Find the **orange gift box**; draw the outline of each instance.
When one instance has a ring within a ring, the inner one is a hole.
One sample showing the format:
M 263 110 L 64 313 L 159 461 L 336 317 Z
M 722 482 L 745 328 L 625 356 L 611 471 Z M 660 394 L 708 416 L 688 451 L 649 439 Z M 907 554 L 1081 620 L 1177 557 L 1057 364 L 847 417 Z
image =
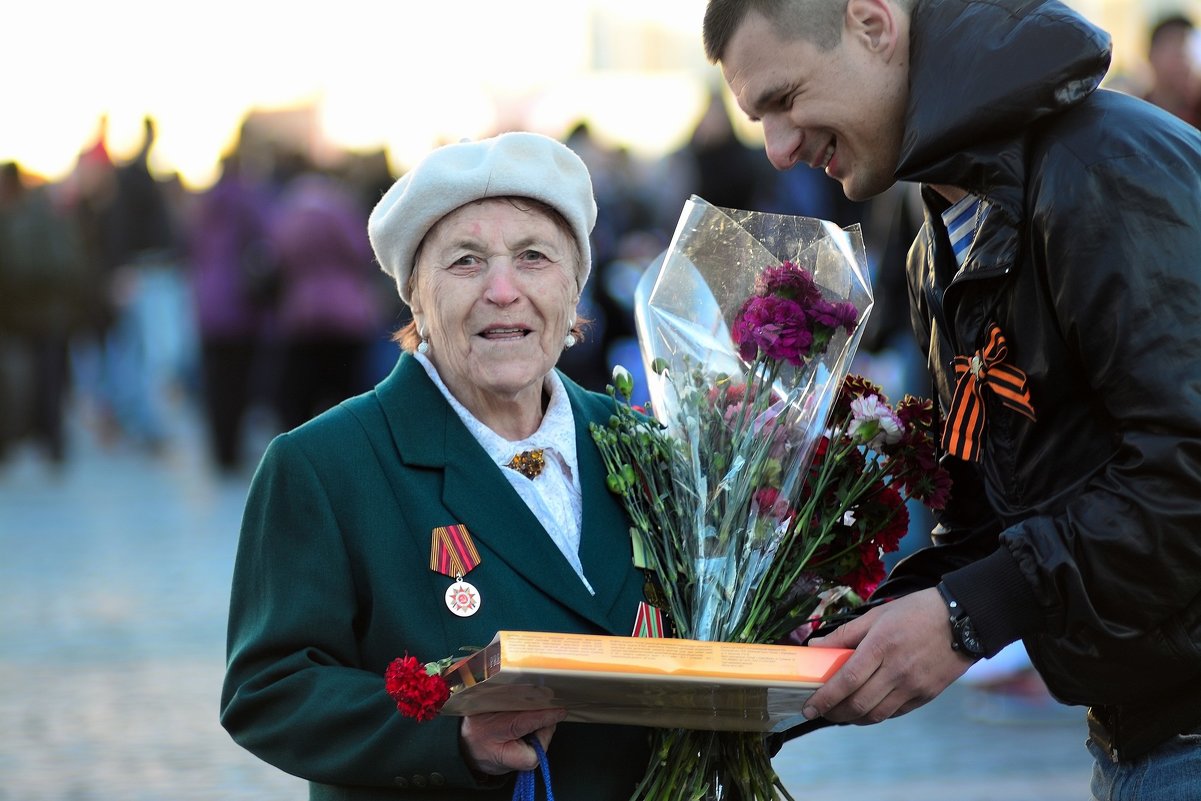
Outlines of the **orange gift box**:
M 490 644 L 442 671 L 452 693 L 441 713 L 453 715 L 566 707 L 569 721 L 628 724 L 672 728 L 759 732 L 780 731 L 802 721 L 800 713 L 804 700 L 833 675 L 853 652 L 845 649 L 519 631 L 499 631 Z

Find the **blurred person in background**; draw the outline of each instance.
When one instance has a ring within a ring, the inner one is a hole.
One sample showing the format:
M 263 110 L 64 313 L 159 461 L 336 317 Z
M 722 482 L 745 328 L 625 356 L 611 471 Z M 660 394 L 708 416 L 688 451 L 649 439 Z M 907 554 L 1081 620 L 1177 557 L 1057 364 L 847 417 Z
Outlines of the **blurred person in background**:
M 590 242 L 594 263 L 599 266 L 607 263 L 636 210 L 627 194 L 623 166 L 626 154 L 604 142 L 595 135 L 587 121 L 581 120 L 571 126 L 563 143 L 582 160 L 590 173 L 598 211 L 597 222 L 591 233 Z M 557 368 L 584 388 L 601 391 L 612 376 L 605 358 L 605 347 L 622 321 L 609 319 L 612 309 L 602 291 L 598 291 L 596 281 L 584 285 L 579 304 L 580 317 L 589 321 L 589 337 L 561 355 Z
M 374 389 L 273 440 L 251 484 L 234 573 L 221 721 L 237 742 L 264 760 L 311 783 L 311 799 L 510 799 L 516 770 L 533 769 L 539 760 L 525 737 L 534 734 L 545 748 L 558 795 L 578 801 L 628 799 L 646 767 L 650 742 L 643 728 L 561 722 L 564 710 L 445 716 L 422 723 L 401 716 L 385 691 L 384 673 L 391 660 L 405 654 L 430 662 L 488 642 L 502 628 L 628 636 L 644 600 L 642 575 L 633 565 L 627 517 L 605 483 L 605 468 L 587 426 L 609 418 L 613 399 L 581 388 L 554 367 L 579 336 L 578 303 L 592 266 L 589 238 L 597 213 L 588 169 L 574 153 L 552 138 L 520 132 L 435 149 L 396 182 L 370 215 L 369 230 L 376 257 L 414 313 L 414 321 L 396 335 L 404 351 L 391 374 Z M 452 570 L 430 556 L 452 541 L 463 546 L 464 564 Z
M 671 157 L 679 160 L 684 173 L 682 180 L 689 190 L 676 204 L 676 214 L 692 193 L 717 206 L 736 209 L 760 209 L 769 192 L 767 187 L 775 185 L 775 177 L 755 151 L 738 138 L 720 91 L 715 89 L 710 92 L 707 104 L 686 145 Z
M 193 324 L 180 267 L 180 232 L 163 186 L 150 172 L 149 156 L 156 139 L 155 121 L 147 116 L 143 121 L 143 137 L 138 153 L 131 161 L 116 168 L 115 194 L 105 211 L 102 225 L 105 247 L 114 266 L 109 288 L 116 316 L 105 343 L 102 385 L 115 428 L 110 435 L 127 439 L 131 444 L 157 454 L 168 443 L 168 392 L 179 387 L 186 359 L 183 352 L 188 336 L 183 327 Z
M 0 163 L 0 460 L 11 444 L 27 432 L 54 465 L 62 465 L 66 455 L 64 415 L 69 390 L 68 343 L 85 322 L 89 287 L 86 281 L 85 265 L 73 221 L 53 205 L 48 186 L 29 188 L 17 162 Z
M 369 388 L 370 353 L 376 340 L 386 336 L 370 246 L 364 230 L 365 217 L 348 188 L 334 177 L 303 170 L 285 184 L 275 203 L 270 224 L 271 252 L 277 274 L 272 335 L 278 339 L 281 361 L 275 395 L 282 428 L 288 431 L 344 399 Z
M 216 183 L 199 198 L 191 223 L 189 263 L 192 295 L 199 338 L 201 393 L 211 456 L 220 472 L 235 473 L 242 465 L 243 428 L 253 401 L 264 400 L 270 386 L 262 380 L 263 338 L 271 307 L 275 301 L 273 285 L 275 272 L 269 236 L 269 196 L 244 175 L 239 155 L 235 152 L 223 159 L 221 173 Z
M 339 172 L 352 191 L 359 209 L 370 210 L 386 192 L 399 176 L 392 173 L 386 150 L 344 154 L 345 165 Z M 411 320 L 411 313 L 396 291 L 394 284 L 382 271 L 373 269 L 375 291 L 383 330 L 388 331 L 397 329 Z M 389 374 L 395 363 L 395 343 L 388 336 L 379 336 L 372 342 L 367 371 L 370 386 Z
M 1201 75 L 1198 60 L 1200 44 L 1192 21 L 1184 15 L 1173 14 L 1163 18 L 1155 24 L 1150 35 L 1147 56 L 1151 71 L 1151 84 L 1141 97 L 1196 127 L 1201 127 Z
M 111 442 L 117 435 L 117 426 L 106 388 L 108 341 L 117 317 L 117 308 L 112 288 L 113 276 L 116 271 L 116 254 L 109 228 L 109 219 L 117 191 L 116 168 L 107 150 L 107 117 L 101 117 L 96 137 L 81 150 L 73 170 L 61 188 L 60 197 L 68 210 L 78 236 L 84 262 L 87 302 L 82 330 L 71 345 L 71 376 L 76 399 L 84 424 L 104 442 Z

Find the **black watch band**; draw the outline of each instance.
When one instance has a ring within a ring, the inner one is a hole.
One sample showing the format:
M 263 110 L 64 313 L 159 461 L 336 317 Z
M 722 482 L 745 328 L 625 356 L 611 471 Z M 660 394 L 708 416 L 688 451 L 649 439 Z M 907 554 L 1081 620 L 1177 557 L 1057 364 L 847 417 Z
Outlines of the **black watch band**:
M 952 635 L 951 648 L 973 658 L 979 658 L 984 656 L 984 647 L 970 618 L 962 608 L 944 583 L 940 582 L 937 589 L 948 608 Z

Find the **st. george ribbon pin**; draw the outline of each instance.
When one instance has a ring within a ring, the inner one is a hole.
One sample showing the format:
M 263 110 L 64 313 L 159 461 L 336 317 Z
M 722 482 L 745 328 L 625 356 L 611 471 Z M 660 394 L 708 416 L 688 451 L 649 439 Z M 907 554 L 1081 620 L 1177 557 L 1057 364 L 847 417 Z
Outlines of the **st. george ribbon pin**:
M 443 527 L 437 527 L 432 530 L 430 568 L 438 573 L 455 578 L 445 595 L 445 602 L 449 610 L 457 616 L 466 617 L 474 615 L 481 607 L 481 597 L 477 588 L 462 578 L 480 563 L 481 559 L 466 526 L 456 524 Z

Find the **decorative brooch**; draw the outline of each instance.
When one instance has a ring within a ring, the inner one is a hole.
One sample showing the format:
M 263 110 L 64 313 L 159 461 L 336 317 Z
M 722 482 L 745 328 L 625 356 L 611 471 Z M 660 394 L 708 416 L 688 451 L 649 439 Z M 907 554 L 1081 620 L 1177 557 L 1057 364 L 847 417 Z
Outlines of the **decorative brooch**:
M 530 480 L 535 479 L 543 470 L 545 462 L 543 449 L 534 449 L 518 453 L 505 466 L 518 472 Z

